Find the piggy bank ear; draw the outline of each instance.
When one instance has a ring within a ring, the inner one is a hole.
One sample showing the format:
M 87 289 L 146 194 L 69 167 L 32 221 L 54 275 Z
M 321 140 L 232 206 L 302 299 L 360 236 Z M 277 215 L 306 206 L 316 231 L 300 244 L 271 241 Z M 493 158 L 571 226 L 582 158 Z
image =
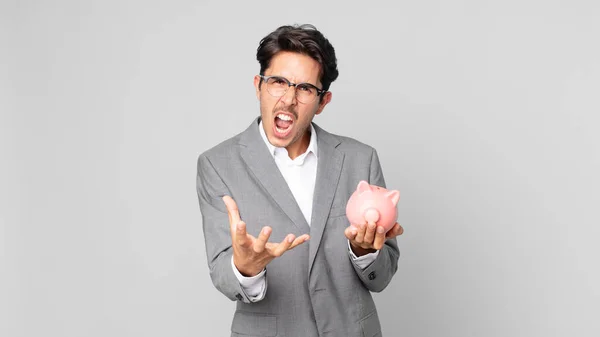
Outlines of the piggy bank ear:
M 393 203 L 395 205 L 397 205 L 398 201 L 399 201 L 400 195 L 398 190 L 394 190 L 387 192 L 385 195 L 385 197 L 390 199 Z
M 360 193 L 367 191 L 370 191 L 371 189 L 370 185 L 365 181 L 363 180 L 361 181 L 360 181 L 357 187 L 357 191 Z

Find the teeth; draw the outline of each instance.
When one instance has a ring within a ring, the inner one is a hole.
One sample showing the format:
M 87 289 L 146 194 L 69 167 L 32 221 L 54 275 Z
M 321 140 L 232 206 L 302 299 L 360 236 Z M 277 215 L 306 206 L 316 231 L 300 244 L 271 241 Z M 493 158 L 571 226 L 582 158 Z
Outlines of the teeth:
M 290 121 L 293 119 L 287 115 L 283 114 L 279 114 L 276 116 L 282 120 L 286 121 Z
M 278 132 L 281 133 L 285 133 L 287 129 L 285 129 L 285 130 L 278 127 L 275 127 Z

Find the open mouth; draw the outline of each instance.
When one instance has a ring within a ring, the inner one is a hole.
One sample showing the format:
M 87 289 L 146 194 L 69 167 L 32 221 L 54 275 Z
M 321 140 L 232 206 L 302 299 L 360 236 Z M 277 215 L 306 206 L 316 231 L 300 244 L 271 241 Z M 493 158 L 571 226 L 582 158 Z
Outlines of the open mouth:
M 274 128 L 275 134 L 279 137 L 285 137 L 291 132 L 294 122 L 292 116 L 282 113 L 280 113 L 276 115 L 274 123 Z

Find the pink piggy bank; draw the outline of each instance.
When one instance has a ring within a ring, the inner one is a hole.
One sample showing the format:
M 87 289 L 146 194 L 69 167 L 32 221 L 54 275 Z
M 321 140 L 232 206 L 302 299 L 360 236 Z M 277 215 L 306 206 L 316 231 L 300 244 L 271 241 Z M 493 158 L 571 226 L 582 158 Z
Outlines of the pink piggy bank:
M 347 204 L 346 211 L 347 217 L 351 224 L 357 225 L 362 224 L 366 224 L 369 222 L 375 222 L 378 226 L 382 226 L 387 233 L 395 224 L 397 220 L 397 204 L 401 195 L 398 190 L 388 190 L 382 187 L 368 184 L 365 180 L 359 182 L 356 190 L 351 196 Z

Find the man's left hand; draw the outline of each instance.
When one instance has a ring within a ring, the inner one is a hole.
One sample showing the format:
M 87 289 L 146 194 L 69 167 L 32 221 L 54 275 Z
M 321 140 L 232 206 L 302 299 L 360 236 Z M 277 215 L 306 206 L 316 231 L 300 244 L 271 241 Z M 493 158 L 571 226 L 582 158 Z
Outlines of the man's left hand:
M 348 239 L 355 255 L 360 256 L 380 250 L 383 246 L 386 239 L 395 237 L 403 233 L 403 228 L 397 223 L 385 234 L 384 228 L 373 223 L 367 223 L 369 224 L 353 225 L 346 228 L 345 235 Z

